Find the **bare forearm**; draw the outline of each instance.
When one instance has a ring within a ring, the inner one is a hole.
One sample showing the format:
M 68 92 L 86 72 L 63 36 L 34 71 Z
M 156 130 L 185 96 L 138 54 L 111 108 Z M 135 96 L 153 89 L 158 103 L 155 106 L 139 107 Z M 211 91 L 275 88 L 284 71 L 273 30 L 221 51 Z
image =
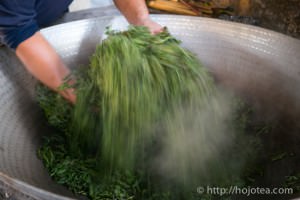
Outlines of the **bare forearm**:
M 143 25 L 143 21 L 148 19 L 149 17 L 149 13 L 146 5 L 145 0 L 114 0 L 115 4 L 117 7 L 122 13 L 125 16 L 129 23 L 136 25 Z
M 21 61 L 29 72 L 35 77 L 50 88 L 57 91 L 58 87 L 63 83 L 65 77 L 69 75 L 70 73 L 69 69 L 66 67 L 60 58 L 48 42 L 44 38 L 38 31 L 31 37 L 23 42 L 18 46 L 16 50 L 16 54 Z M 64 97 L 74 103 L 75 101 L 75 95 L 70 91 L 60 92 Z
M 150 32 L 154 34 L 158 33 L 162 31 L 162 26 L 151 20 L 149 16 L 149 12 L 145 2 L 145 0 L 114 0 L 115 4 L 125 17 L 130 24 L 141 26 L 145 26 L 149 28 Z

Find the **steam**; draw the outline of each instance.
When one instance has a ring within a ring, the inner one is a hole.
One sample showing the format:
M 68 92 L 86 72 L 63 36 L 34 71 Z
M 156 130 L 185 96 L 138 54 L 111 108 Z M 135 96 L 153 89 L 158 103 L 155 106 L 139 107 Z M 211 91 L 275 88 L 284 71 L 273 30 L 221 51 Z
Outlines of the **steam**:
M 235 100 L 232 96 L 219 91 L 215 95 L 210 96 L 207 103 L 200 103 L 199 106 L 184 106 L 178 107 L 170 120 L 165 122 L 166 134 L 160 135 L 159 138 L 162 147 L 160 152 L 153 160 L 153 167 L 159 175 L 171 182 L 176 182 L 189 187 L 206 184 L 207 185 L 227 185 L 234 182 L 235 184 L 241 181 L 240 178 L 244 166 L 248 158 L 248 154 L 252 152 L 251 146 L 247 145 L 249 138 L 244 135 L 242 131 L 237 129 L 235 123 L 236 109 Z

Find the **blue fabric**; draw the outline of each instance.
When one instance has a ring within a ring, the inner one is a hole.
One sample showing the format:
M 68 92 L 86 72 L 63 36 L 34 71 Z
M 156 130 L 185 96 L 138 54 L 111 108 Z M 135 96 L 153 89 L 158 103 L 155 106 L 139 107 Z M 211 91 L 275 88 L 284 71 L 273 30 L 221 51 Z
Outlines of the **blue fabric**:
M 0 0 L 0 40 L 5 44 L 11 48 L 15 49 L 20 43 L 24 41 L 30 37 L 42 27 L 48 25 L 53 22 L 61 16 L 68 10 L 68 7 L 72 0 Z

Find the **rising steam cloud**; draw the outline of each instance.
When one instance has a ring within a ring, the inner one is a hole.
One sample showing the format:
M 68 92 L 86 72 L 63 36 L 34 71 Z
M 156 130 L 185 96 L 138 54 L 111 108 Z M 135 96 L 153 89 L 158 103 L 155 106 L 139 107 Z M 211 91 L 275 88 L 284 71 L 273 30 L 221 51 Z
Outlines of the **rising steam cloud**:
M 247 144 L 250 140 L 243 131 L 236 128 L 236 107 L 235 100 L 232 96 L 219 91 L 214 95 L 209 97 L 208 103 L 202 103 L 195 107 L 191 106 L 188 107 L 184 106 L 178 107 L 173 115 L 172 120 L 165 122 L 166 133 L 159 136 L 162 148 L 159 154 L 153 158 L 153 164 L 156 172 L 165 179 L 182 184 L 189 187 L 206 184 L 207 185 L 216 185 L 220 186 L 240 182 L 241 174 L 248 159 L 250 154 L 254 152 L 253 146 Z

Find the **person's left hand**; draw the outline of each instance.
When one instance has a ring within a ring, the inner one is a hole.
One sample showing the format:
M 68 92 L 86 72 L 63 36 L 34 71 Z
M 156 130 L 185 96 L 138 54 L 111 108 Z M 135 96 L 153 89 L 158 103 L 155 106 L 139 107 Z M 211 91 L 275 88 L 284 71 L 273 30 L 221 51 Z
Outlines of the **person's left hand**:
M 163 31 L 163 27 L 159 24 L 155 22 L 149 18 L 146 19 L 137 24 L 138 25 L 148 27 L 148 28 L 152 34 L 156 34 L 161 32 Z

